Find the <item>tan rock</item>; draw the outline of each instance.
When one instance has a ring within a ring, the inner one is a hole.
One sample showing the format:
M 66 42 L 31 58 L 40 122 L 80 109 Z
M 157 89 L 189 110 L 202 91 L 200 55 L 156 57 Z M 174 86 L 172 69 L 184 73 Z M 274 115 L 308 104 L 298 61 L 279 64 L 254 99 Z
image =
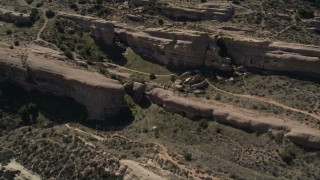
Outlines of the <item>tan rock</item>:
M 214 118 L 217 122 L 230 125 L 237 128 L 248 131 L 259 132 L 267 132 L 271 130 L 291 130 L 285 136 L 293 142 L 305 146 L 315 148 L 320 148 L 320 130 L 301 124 L 297 122 L 285 120 L 274 117 L 262 115 L 258 112 L 244 109 L 221 103 L 213 101 L 209 101 L 196 99 L 190 99 L 182 97 L 177 96 L 172 92 L 167 90 L 156 88 L 149 92 L 148 96 L 151 102 L 163 107 L 165 110 L 177 113 L 181 113 L 186 114 L 186 116 L 190 118 L 199 117 L 210 118 Z
M 200 20 L 212 20 L 225 21 L 231 18 L 232 18 L 234 11 L 232 5 L 229 3 L 215 3 L 209 2 L 211 3 L 205 3 L 195 8 L 191 7 L 179 7 L 171 5 L 165 5 L 159 6 L 161 13 L 170 18 L 176 20 L 191 20 L 195 21 Z
M 89 119 L 93 119 L 100 120 L 106 117 L 115 116 L 122 108 L 126 106 L 124 100 L 124 90 L 119 82 L 107 78 L 101 74 L 77 69 L 75 69 L 64 62 L 51 59 L 47 55 L 47 57 L 31 52 L 26 60 L 25 64 L 22 63 L 20 58 L 11 57 L 2 53 L 6 52 L 0 48 L 0 79 L 8 80 L 21 86 L 28 90 L 34 89 L 43 92 L 65 97 L 65 96 L 73 98 L 77 102 L 85 106 L 89 114 Z
M 291 43 L 277 42 L 270 42 L 263 40 L 257 40 L 244 38 L 226 37 L 222 37 L 229 54 L 232 56 L 234 63 L 248 67 L 284 72 L 297 73 L 316 77 L 320 77 L 320 47 L 318 46 L 307 45 Z

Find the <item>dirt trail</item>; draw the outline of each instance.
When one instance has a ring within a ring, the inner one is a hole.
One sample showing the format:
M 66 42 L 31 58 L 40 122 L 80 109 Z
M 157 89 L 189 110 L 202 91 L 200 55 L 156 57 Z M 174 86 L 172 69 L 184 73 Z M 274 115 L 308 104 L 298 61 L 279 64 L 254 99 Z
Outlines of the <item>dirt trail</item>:
M 206 80 L 212 88 L 213 88 L 218 91 L 231 95 L 236 97 L 245 98 L 249 99 L 266 103 L 270 104 L 283 108 L 283 109 L 292 111 L 296 112 L 301 113 L 314 118 L 318 120 L 320 120 L 320 116 L 316 114 L 310 113 L 307 111 L 306 111 L 299 109 L 291 107 L 276 101 L 272 99 L 256 96 L 244 94 L 239 94 L 233 93 L 220 89 L 215 86 L 208 80 Z

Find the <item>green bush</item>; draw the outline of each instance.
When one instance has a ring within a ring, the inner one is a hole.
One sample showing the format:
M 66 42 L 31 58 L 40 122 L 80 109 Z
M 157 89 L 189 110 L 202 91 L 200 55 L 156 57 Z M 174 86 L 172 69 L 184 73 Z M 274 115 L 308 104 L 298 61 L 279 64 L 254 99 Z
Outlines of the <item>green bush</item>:
M 190 153 L 186 153 L 184 156 L 185 160 L 187 161 L 191 161 L 192 159 L 192 154 Z
M 9 35 L 11 35 L 13 33 L 12 30 L 8 29 L 7 31 L 6 29 L 6 34 Z
M 29 4 L 32 4 L 33 2 L 33 0 L 27 0 L 25 1 Z
M 152 73 L 152 74 L 149 75 L 150 80 L 152 80 L 156 79 L 156 75 Z
M 19 114 L 21 119 L 24 123 L 29 124 L 30 122 L 30 117 L 29 110 L 27 106 L 22 106 L 18 111 Z
M 286 163 L 286 164 L 291 165 L 294 163 L 294 159 L 295 159 L 297 154 L 296 153 L 293 149 L 289 148 L 287 148 L 282 152 L 280 154 L 281 159 Z
M 310 19 L 316 17 L 314 15 L 314 11 L 312 9 L 302 8 L 298 10 L 298 12 L 300 17 L 306 19 Z
M 46 14 L 47 18 L 51 19 L 57 14 L 55 12 L 49 9 L 50 10 L 47 10 L 45 14 Z

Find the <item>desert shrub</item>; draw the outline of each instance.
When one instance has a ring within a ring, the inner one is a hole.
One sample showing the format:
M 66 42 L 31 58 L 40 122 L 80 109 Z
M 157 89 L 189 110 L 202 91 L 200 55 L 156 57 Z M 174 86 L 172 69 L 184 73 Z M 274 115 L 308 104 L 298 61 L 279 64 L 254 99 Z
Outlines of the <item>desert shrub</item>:
M 239 0 L 232 0 L 232 3 L 235 4 L 240 5 L 241 4 Z
M 314 15 L 314 11 L 312 9 L 302 8 L 298 10 L 298 12 L 300 17 L 306 19 L 310 19 L 316 17 Z
M 29 4 L 32 4 L 33 2 L 33 0 L 27 0 L 25 1 Z
M 162 19 L 158 19 L 158 24 L 162 26 L 164 25 L 164 21 Z
M 13 33 L 12 30 L 8 29 L 7 31 L 6 29 L 6 34 L 9 35 L 11 35 Z
M 73 59 L 74 58 L 72 53 L 70 49 L 67 49 L 64 51 L 64 55 L 69 59 Z
M 15 46 L 19 46 L 20 44 L 18 40 L 15 40 L 14 43 Z
M 32 103 L 31 102 L 28 106 L 28 110 L 32 120 L 33 120 L 33 121 L 37 119 L 39 115 L 39 111 L 36 104 Z
M 153 73 L 152 72 L 149 76 L 150 80 L 152 80 L 156 79 L 156 75 Z
M 27 106 L 22 106 L 18 111 L 19 115 L 21 119 L 24 123 L 29 124 L 30 122 L 30 116 L 29 111 Z
M 218 126 L 215 131 L 215 132 L 219 134 L 222 133 L 223 129 L 222 127 Z
M 46 14 L 47 18 L 51 19 L 52 18 L 57 14 L 53 11 L 49 9 L 50 10 L 47 10 L 45 14 Z
M 30 19 L 31 23 L 33 23 L 40 19 L 39 12 L 36 8 L 32 8 L 30 14 Z
M 281 159 L 286 163 L 286 164 L 291 165 L 294 163 L 294 159 L 295 159 L 297 154 L 296 153 L 293 149 L 289 148 L 287 148 L 282 152 L 280 154 Z
M 190 153 L 186 153 L 184 156 L 185 160 L 187 161 L 191 161 L 192 159 L 192 154 Z
M 208 122 L 205 120 L 201 120 L 199 123 L 199 128 L 200 128 L 204 130 L 208 128 Z

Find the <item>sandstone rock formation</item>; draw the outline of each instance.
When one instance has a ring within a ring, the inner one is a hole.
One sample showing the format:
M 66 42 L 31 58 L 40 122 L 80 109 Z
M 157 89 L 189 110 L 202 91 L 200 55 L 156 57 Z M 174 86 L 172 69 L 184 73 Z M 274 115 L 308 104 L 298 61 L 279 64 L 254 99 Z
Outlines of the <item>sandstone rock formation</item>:
M 244 65 L 248 67 L 277 71 L 284 72 L 298 73 L 302 74 L 316 77 L 320 78 L 320 47 L 318 46 L 307 45 L 290 43 L 278 42 L 271 42 L 263 40 L 255 40 L 246 38 L 242 38 L 222 37 L 224 43 L 228 53 L 232 56 L 233 62 L 240 65 Z
M 20 58 L 10 57 L 4 54 L 2 50 L 0 50 L 0 79 L 4 80 L 8 80 L 21 86 L 28 90 L 35 89 L 35 90 L 53 94 L 59 96 L 65 96 L 73 98 L 77 102 L 85 106 L 89 114 L 89 119 L 101 120 L 107 117 L 114 116 L 120 111 L 120 109 L 126 106 L 124 100 L 124 90 L 121 84 L 115 80 L 109 79 L 98 73 L 85 71 L 73 68 L 62 61 L 51 60 L 49 56 L 41 56 L 38 54 L 32 53 L 28 54 L 28 58 L 22 63 Z
M 129 82 L 124 85 L 124 88 L 127 93 L 128 94 L 132 96 L 135 101 L 139 103 L 140 102 L 145 98 L 145 92 L 147 88 L 147 85 L 145 84 L 140 83 L 136 82 Z
M 71 15 L 63 13 L 59 13 L 58 16 L 59 17 L 71 20 L 77 23 L 83 28 L 86 30 L 90 30 L 90 34 L 95 37 L 101 39 L 108 45 L 112 44 L 114 39 L 114 22 L 110 22 L 102 19 L 92 18 L 94 17 L 75 15 Z
M 30 16 L 27 14 L 20 13 L 12 11 L 6 9 L 0 8 L 0 20 L 2 21 L 18 24 L 26 24 L 30 22 Z
M 106 21 L 84 16 L 69 14 L 59 13 L 59 17 L 68 19 L 74 21 L 82 26 L 83 28 L 88 29 L 92 26 L 96 26 L 98 21 L 101 27 L 110 26 L 114 27 L 114 33 L 119 39 L 127 44 L 137 53 L 142 55 L 148 57 L 158 63 L 178 68 L 193 68 L 203 66 L 212 67 L 231 72 L 232 68 L 229 64 L 223 63 L 223 59 L 218 54 L 220 49 L 217 45 L 215 36 L 211 36 L 207 33 L 203 32 L 187 30 L 156 28 L 150 28 L 140 32 L 136 32 L 135 28 L 128 25 L 114 22 L 108 22 Z M 101 38 L 110 43 L 112 35 L 104 36 L 99 36 L 99 33 L 93 33 L 97 38 Z M 101 24 L 106 23 L 106 26 Z
M 158 88 L 155 88 L 147 94 L 151 102 L 158 105 L 163 107 L 165 110 L 178 113 L 186 114 L 186 116 L 190 118 L 199 117 L 214 119 L 218 122 L 225 124 L 228 124 L 234 127 L 248 131 L 259 132 L 267 132 L 271 130 L 291 130 L 286 135 L 292 142 L 309 147 L 316 148 L 320 148 L 320 131 L 300 124 L 296 122 L 291 121 L 287 122 L 284 120 L 273 117 L 264 116 L 258 113 L 234 107 L 233 106 L 211 101 L 189 99 L 175 95 L 170 91 Z
M 76 15 L 64 14 L 60 13 L 60 17 L 66 18 L 76 22 L 86 29 L 94 26 L 96 31 L 108 29 L 102 27 L 114 27 L 114 32 L 112 36 L 112 28 L 105 34 L 92 31 L 97 38 L 101 38 L 110 43 L 114 36 L 124 42 L 137 53 L 149 58 L 154 61 L 161 64 L 181 69 L 189 68 L 206 67 L 218 69 L 224 71 L 232 71 L 231 59 L 227 57 L 221 57 L 219 52 L 224 51 L 222 52 L 231 56 L 233 63 L 249 67 L 284 72 L 299 73 L 307 76 L 320 77 L 320 47 L 315 46 L 291 43 L 277 42 L 272 43 L 265 40 L 258 40 L 235 36 L 229 36 L 217 37 L 204 32 L 179 29 L 151 28 L 137 32 L 136 29 L 127 25 L 114 22 L 109 22 L 89 17 Z
M 159 6 L 159 8 L 162 14 L 172 19 L 177 20 L 190 20 L 194 21 L 201 20 L 211 20 L 226 21 L 232 17 L 234 13 L 234 11 L 232 5 L 228 3 L 217 3 L 210 2 L 199 5 L 197 8 L 185 7 L 178 7 L 174 5 L 163 5 Z

